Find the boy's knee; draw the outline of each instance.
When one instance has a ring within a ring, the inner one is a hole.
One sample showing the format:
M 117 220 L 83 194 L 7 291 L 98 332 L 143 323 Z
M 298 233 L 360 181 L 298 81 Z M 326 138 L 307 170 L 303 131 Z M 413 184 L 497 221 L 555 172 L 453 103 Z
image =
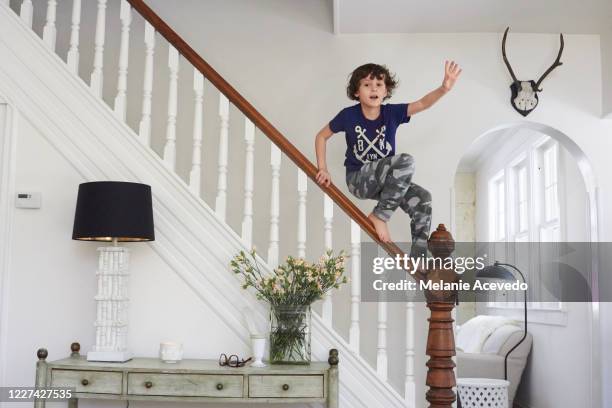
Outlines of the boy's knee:
M 399 157 L 402 162 L 414 162 L 414 160 L 413 156 L 407 153 L 403 153 L 399 154 Z
M 415 191 L 416 195 L 419 199 L 419 203 L 422 205 L 427 206 L 431 206 L 432 195 L 429 191 L 421 187 L 420 187 Z
M 413 167 L 415 166 L 415 162 L 413 156 L 407 153 L 402 153 L 400 154 L 399 155 L 399 162 L 402 167 Z
M 422 204 L 427 205 L 431 205 L 432 197 L 431 193 L 427 190 L 423 189 L 422 192 L 421 196 L 421 200 Z

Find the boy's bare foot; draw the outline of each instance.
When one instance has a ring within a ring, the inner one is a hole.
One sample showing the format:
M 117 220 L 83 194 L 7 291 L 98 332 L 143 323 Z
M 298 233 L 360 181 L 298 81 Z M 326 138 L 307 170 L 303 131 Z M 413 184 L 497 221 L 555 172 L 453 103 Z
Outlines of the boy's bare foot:
M 391 240 L 387 225 L 387 223 L 374 215 L 373 213 L 368 214 L 368 218 L 373 224 L 380 240 L 380 241 L 385 242 L 391 242 Z

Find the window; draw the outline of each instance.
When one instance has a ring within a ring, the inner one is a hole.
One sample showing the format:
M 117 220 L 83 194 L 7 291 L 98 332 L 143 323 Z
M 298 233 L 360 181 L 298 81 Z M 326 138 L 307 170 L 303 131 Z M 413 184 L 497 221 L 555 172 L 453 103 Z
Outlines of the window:
M 558 210 L 557 186 L 558 182 L 557 171 L 557 156 L 555 146 L 553 146 L 546 149 L 543 154 L 544 186 L 544 201 L 545 215 L 544 219 L 546 222 L 558 219 L 559 209 Z
M 538 157 L 540 162 L 538 168 L 540 175 L 540 193 L 537 201 L 538 205 L 539 223 L 540 235 L 537 240 L 543 242 L 557 242 L 561 241 L 558 190 L 558 144 L 550 140 L 539 147 Z
M 516 203 L 517 209 L 516 214 L 517 221 L 516 225 L 517 233 L 522 234 L 526 233 L 528 230 L 528 225 L 529 221 L 528 218 L 528 190 L 527 167 L 523 163 L 516 171 Z
M 531 291 L 542 294 L 538 276 L 539 259 L 550 254 L 545 254 L 532 245 L 508 245 L 504 243 L 551 242 L 560 242 L 563 238 L 559 196 L 560 180 L 559 148 L 557 142 L 547 137 L 542 137 L 536 141 L 516 150 L 501 169 L 490 178 L 488 183 L 490 240 L 493 244 L 491 254 L 496 260 L 505 261 L 514 265 L 524 272 Z M 522 299 L 522 294 L 516 298 L 498 294 L 498 299 L 491 299 L 489 306 L 509 308 L 518 307 L 523 304 L 515 301 Z M 536 302 L 529 307 L 560 309 L 562 305 L 558 302 L 547 304 Z M 515 249 L 509 253 L 511 248 Z
M 520 159 L 514 162 L 515 163 L 511 169 L 512 178 L 510 192 L 511 212 L 512 219 L 511 223 L 510 242 L 529 242 L 530 238 L 530 219 L 531 211 L 530 207 L 529 192 L 530 188 L 529 177 L 529 162 L 526 155 L 522 155 Z

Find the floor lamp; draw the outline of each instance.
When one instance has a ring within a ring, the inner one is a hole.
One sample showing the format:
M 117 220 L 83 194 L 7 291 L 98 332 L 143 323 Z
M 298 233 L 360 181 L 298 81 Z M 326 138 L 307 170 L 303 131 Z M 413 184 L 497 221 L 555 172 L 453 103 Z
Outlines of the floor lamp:
M 155 240 L 152 208 L 151 187 L 145 184 L 110 181 L 100 181 L 80 184 L 78 192 L 72 239 L 76 240 L 109 242 L 113 244 L 98 248 L 99 260 L 96 274 L 97 280 L 97 293 L 95 297 L 97 313 L 95 324 L 96 330 L 95 346 L 87 354 L 87 361 L 125 362 L 133 357 L 127 346 L 128 318 L 129 299 L 128 295 L 129 257 L 129 249 L 118 245 L 119 242 L 136 242 L 151 241 Z
M 515 277 L 508 268 L 515 270 L 519 274 L 522 279 L 523 283 L 526 283 L 525 277 L 521 271 L 513 265 L 496 261 L 495 263 L 476 272 L 476 278 L 495 279 L 510 281 L 514 281 Z M 504 379 L 508 380 L 507 371 L 507 364 L 508 356 L 524 341 L 527 336 L 527 288 L 524 291 L 524 331 L 523 336 L 519 342 L 506 353 L 504 360 Z

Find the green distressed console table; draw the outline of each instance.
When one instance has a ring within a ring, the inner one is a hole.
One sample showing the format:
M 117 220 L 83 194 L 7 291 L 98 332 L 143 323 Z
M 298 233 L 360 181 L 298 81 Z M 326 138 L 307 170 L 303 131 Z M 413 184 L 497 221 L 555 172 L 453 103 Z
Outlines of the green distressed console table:
M 334 349 L 330 350 L 328 363 L 314 362 L 309 365 L 272 365 L 262 368 L 244 367 L 238 368 L 222 367 L 214 360 L 186 359 L 174 364 L 167 364 L 156 358 L 135 358 L 125 363 L 91 362 L 79 354 L 80 347 L 78 343 L 73 343 L 71 357 L 47 363 L 47 349 L 39 349 L 37 353 L 36 387 L 40 389 L 47 387 L 64 387 L 74 389 L 73 398 L 69 400 L 69 408 L 78 408 L 78 398 L 125 400 L 171 401 L 230 403 L 321 403 L 330 408 L 339 408 L 338 386 L 338 352 Z M 45 408 L 45 400 L 35 400 L 35 408 Z

